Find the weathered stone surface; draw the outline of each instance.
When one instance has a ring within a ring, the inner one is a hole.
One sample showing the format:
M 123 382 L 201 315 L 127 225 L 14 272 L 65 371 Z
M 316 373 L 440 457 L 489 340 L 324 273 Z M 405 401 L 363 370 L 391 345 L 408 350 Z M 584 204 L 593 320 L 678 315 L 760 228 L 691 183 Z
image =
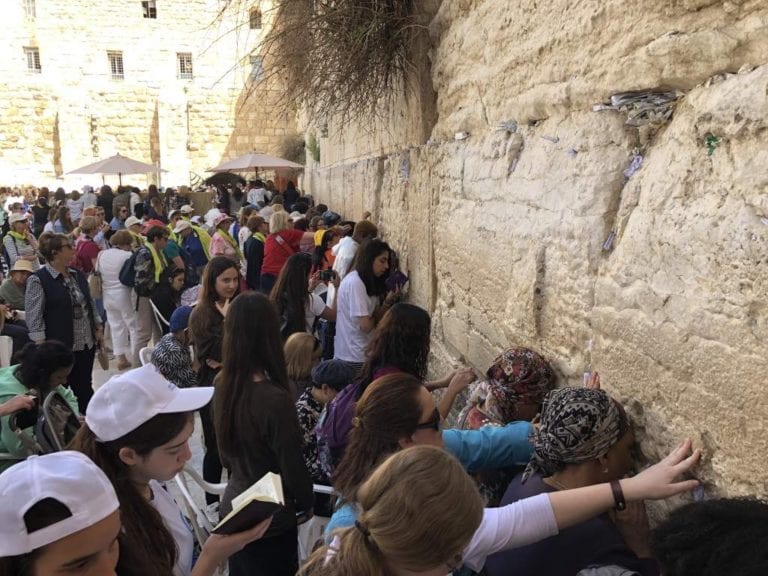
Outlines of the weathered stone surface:
M 143 19 L 141 2 L 117 0 L 48 0 L 36 3 L 36 17 L 28 20 L 23 13 L 23 2 L 9 2 L 4 13 L 8 31 L 0 42 L 0 131 L 7 137 L 0 141 L 0 181 L 4 185 L 34 184 L 75 186 L 82 182 L 99 183 L 99 177 L 63 176 L 67 171 L 118 152 L 149 163 L 158 163 L 163 167 L 162 183 L 174 186 L 187 183 L 196 176 L 205 177 L 208 168 L 259 146 L 262 151 L 276 153 L 283 136 L 277 136 L 277 128 L 294 132 L 294 122 L 271 111 L 278 94 L 272 81 L 263 81 L 256 89 L 258 98 L 243 107 L 245 81 L 250 73 L 249 52 L 257 46 L 264 32 L 249 29 L 246 11 L 226 11 L 222 19 L 215 20 L 222 6 L 215 0 L 182 0 L 157 2 L 157 19 Z M 124 80 L 112 80 L 106 51 L 123 51 Z M 178 79 L 177 53 L 192 53 L 193 79 Z M 24 46 L 39 47 L 42 73 L 28 72 Z M 154 176 L 132 175 L 127 180 L 141 185 L 153 181 Z M 245 137 L 232 137 L 241 133 L 246 117 L 251 133 Z M 58 121 L 60 144 L 53 145 L 54 126 Z M 61 167 L 54 166 L 54 152 L 60 146 Z M 261 2 L 266 17 L 270 14 L 270 0 Z
M 437 110 L 425 109 L 425 100 L 408 101 L 404 117 L 436 117 L 432 132 L 419 142 L 392 117 L 391 126 L 353 127 L 341 132 L 329 121 L 329 138 L 320 139 L 321 161 L 308 169 L 305 186 L 317 197 L 354 218 L 369 208 L 411 275 L 411 299 L 433 313 L 433 370 L 460 359 L 484 371 L 497 352 L 510 344 L 530 345 L 551 356 L 565 383 L 579 385 L 587 368 L 601 371 L 606 388 L 628 404 L 647 455 L 655 458 L 683 436 L 692 435 L 707 453 L 700 473 L 711 493 L 766 493 L 768 479 L 763 457 L 768 450 L 768 401 L 763 389 L 768 371 L 768 228 L 759 218 L 768 215 L 768 10 L 763 2 L 627 2 L 546 3 L 469 0 L 443 3 L 433 22 L 432 86 L 437 94 Z M 657 130 L 627 127 L 623 113 L 591 111 L 593 105 L 620 91 L 677 88 L 681 96 L 671 121 Z M 644 158 L 641 168 L 627 179 L 624 174 L 637 150 Z M 517 131 L 494 130 L 498 122 L 517 120 Z M 612 230 L 617 231 L 609 251 L 602 248 Z M 708 156 L 707 136 L 720 139 Z M 459 131 L 471 133 L 467 140 L 453 141 Z

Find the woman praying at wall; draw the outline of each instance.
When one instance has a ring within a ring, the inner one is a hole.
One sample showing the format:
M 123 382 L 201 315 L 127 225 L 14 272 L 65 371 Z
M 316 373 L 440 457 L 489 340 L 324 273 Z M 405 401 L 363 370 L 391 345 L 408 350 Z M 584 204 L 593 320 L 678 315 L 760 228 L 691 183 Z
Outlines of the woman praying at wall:
M 622 480 L 632 469 L 631 449 L 634 439 L 627 416 L 622 406 L 602 390 L 583 388 L 562 388 L 550 392 L 544 402 L 540 426 L 533 439 L 533 456 L 526 470 L 511 482 L 501 502 L 505 505 L 540 494 L 550 494 L 575 488 Z M 650 551 L 648 521 L 642 501 L 629 504 L 629 510 L 610 515 L 606 512 L 560 532 L 557 536 L 535 544 L 496 554 L 488 559 L 486 570 L 489 576 L 520 576 L 546 574 L 550 576 L 572 576 L 590 565 L 615 565 L 644 576 L 657 576 L 660 570 Z

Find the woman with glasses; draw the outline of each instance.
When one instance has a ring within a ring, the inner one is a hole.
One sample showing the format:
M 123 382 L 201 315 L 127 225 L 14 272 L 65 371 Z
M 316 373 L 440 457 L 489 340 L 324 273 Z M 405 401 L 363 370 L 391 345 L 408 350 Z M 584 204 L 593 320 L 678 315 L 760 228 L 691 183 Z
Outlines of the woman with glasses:
M 93 394 L 92 375 L 96 347 L 100 346 L 103 338 L 102 321 L 91 295 L 85 275 L 68 265 L 76 255 L 70 239 L 62 234 L 43 233 L 39 241 L 39 250 L 46 261 L 45 265 L 28 279 L 25 295 L 25 310 L 30 339 L 35 342 L 46 340 L 58 340 L 72 350 L 74 355 L 74 364 L 66 382 L 78 398 L 79 412 L 85 416 L 88 404 Z
M 468 497 L 479 497 L 477 489 L 435 493 L 430 497 L 420 496 L 407 477 L 401 475 L 395 484 L 408 490 L 402 504 L 390 507 L 393 521 L 398 515 L 407 519 L 412 513 L 433 519 L 423 533 L 402 540 L 390 550 L 403 552 L 420 541 L 430 541 L 434 547 L 439 544 L 439 533 L 453 529 L 460 522 L 476 529 L 459 547 L 443 549 L 434 563 L 412 564 L 405 570 L 391 570 L 395 574 L 408 574 L 410 569 L 425 575 L 444 576 L 448 571 L 462 564 L 475 571 L 482 570 L 487 556 L 495 552 L 529 544 L 556 535 L 559 531 L 583 522 L 613 508 L 622 509 L 630 502 L 664 498 L 696 488 L 697 480 L 677 481 L 679 477 L 690 470 L 700 460 L 700 450 L 692 451 L 691 440 L 686 440 L 659 463 L 633 477 L 579 488 L 536 495 L 502 507 L 485 509 L 479 522 L 454 513 L 448 525 L 437 521 L 433 507 L 440 506 L 452 511 L 459 501 Z M 326 529 L 327 538 L 340 537 L 341 541 L 332 542 L 328 567 L 336 567 L 335 571 L 324 571 L 326 567 L 310 574 L 378 574 L 387 557 L 374 529 L 365 500 L 366 480 L 387 457 L 408 448 L 427 445 L 442 448 L 441 418 L 434 400 L 418 379 L 402 374 L 391 374 L 372 383 L 358 403 L 349 447 L 337 471 L 334 486 L 340 495 L 342 505 L 335 513 Z M 367 560 L 378 562 L 379 570 L 365 570 L 357 563 L 346 564 L 344 539 L 353 530 L 337 531 L 341 528 L 353 528 L 363 534 Z M 445 472 L 444 467 L 433 466 L 432 481 L 437 487 Z M 385 522 L 380 528 L 379 535 L 396 534 L 394 526 Z
M 122 230 L 125 229 L 125 222 L 130 215 L 129 208 L 124 205 L 117 204 L 114 209 L 113 216 L 114 216 L 110 224 L 110 228 L 114 231 Z
M 430 346 L 431 319 L 426 311 L 412 304 L 398 303 L 391 307 L 383 316 L 373 333 L 366 351 L 366 360 L 359 378 L 342 392 L 338 399 L 330 405 L 323 426 L 319 429 L 320 449 L 327 474 L 331 475 L 333 468 L 338 465 L 346 448 L 354 414 L 354 405 L 373 381 L 389 374 L 404 373 L 422 380 L 426 379 Z M 443 416 L 447 415 L 457 394 L 475 378 L 471 368 L 449 373 L 441 379 L 424 382 L 428 390 L 447 388 L 439 407 Z M 350 366 L 351 374 L 357 372 Z

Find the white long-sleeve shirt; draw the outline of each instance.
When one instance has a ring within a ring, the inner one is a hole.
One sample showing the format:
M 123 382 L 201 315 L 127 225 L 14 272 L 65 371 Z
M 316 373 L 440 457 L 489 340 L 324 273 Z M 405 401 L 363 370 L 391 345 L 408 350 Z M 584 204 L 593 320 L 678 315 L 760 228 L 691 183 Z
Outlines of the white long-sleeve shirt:
M 481 523 L 463 554 L 463 564 L 476 572 L 482 570 L 488 556 L 502 550 L 524 546 L 558 534 L 558 529 L 553 509 L 548 494 L 541 494 L 498 508 L 485 508 Z M 326 561 L 336 554 L 340 547 L 340 537 L 335 535 L 327 551 Z

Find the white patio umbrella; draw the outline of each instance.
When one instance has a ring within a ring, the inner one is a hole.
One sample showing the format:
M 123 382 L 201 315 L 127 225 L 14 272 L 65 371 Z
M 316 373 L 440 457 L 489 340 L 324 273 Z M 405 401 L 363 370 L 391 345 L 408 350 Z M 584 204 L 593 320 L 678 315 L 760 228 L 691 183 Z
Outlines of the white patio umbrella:
M 153 165 L 131 159 L 118 153 L 113 156 L 79 168 L 68 172 L 68 174 L 118 174 L 120 184 L 122 184 L 122 174 L 144 174 L 158 171 L 157 167 Z M 166 172 L 164 169 L 159 171 Z
M 304 168 L 303 165 L 281 158 L 253 151 L 226 162 L 208 170 L 210 172 L 239 172 L 262 169 L 279 169 L 283 168 L 300 169 Z

